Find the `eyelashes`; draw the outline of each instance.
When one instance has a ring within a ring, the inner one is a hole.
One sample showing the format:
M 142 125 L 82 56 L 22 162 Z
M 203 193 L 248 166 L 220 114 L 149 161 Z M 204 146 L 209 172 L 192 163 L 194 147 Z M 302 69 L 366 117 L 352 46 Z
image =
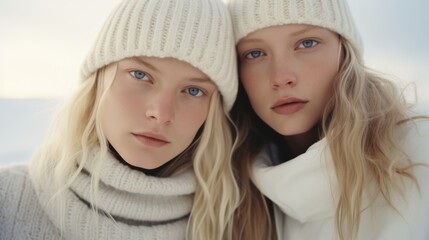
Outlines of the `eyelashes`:
M 302 41 L 301 41 L 298 47 L 299 49 L 303 49 L 310 48 L 316 46 L 319 42 L 313 39 L 306 39 Z
M 255 59 L 260 57 L 263 56 L 263 52 L 259 50 L 254 50 L 252 51 L 251 51 L 244 55 L 246 56 L 243 56 L 247 59 Z
M 202 89 L 198 87 L 192 86 L 193 87 L 188 87 L 183 90 L 185 93 L 191 96 L 196 97 L 200 97 L 208 94 Z M 150 75 L 147 73 L 143 71 L 137 70 L 128 71 L 130 72 L 128 73 L 134 78 L 138 80 L 148 81 L 151 80 Z
M 319 44 L 319 41 L 318 41 L 314 39 L 303 39 L 298 42 L 296 47 L 295 50 L 304 49 L 308 49 L 314 47 Z M 256 50 L 251 50 L 244 53 L 243 56 L 244 59 L 248 59 L 250 60 L 259 58 L 263 56 L 266 56 L 266 53 L 261 50 L 258 50 L 254 49 Z
M 190 87 L 186 89 L 185 88 L 185 92 L 192 96 L 199 97 L 205 95 L 205 93 L 200 89 L 196 87 Z
M 148 74 L 142 71 L 136 70 L 134 70 L 129 72 L 131 76 L 139 80 L 149 80 L 149 78 Z

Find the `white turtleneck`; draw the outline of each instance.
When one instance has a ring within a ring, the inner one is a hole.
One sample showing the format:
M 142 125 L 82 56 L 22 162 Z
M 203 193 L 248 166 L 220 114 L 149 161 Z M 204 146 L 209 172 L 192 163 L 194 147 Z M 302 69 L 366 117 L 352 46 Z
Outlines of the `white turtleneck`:
M 101 164 L 99 195 L 96 205 L 99 210 L 98 218 L 98 227 L 95 226 L 94 215 L 89 205 L 91 201 L 90 189 L 91 175 L 95 170 L 94 161 L 89 161 L 100 152 L 96 150 L 70 187 L 65 192 L 65 224 L 61 224 L 58 210 L 53 202 L 48 203 L 54 193 L 50 187 L 52 183 L 35 179 L 26 165 L 18 166 L 12 166 L 0 169 L 0 239 L 59 239 L 61 235 L 66 239 L 184 239 L 188 219 L 192 205 L 196 182 L 192 170 L 176 176 L 167 178 L 160 178 L 146 175 L 139 171 L 131 169 L 121 163 L 109 154 Z
M 270 166 L 273 157 L 268 149 L 260 154 L 253 168 L 253 180 L 255 184 L 275 205 L 275 220 L 279 240 L 334 240 L 339 239 L 335 225 L 335 215 L 338 198 L 337 191 L 337 184 L 332 159 L 326 140 L 322 139 L 310 147 L 306 152 L 291 160 L 275 166 Z M 428 164 L 428 166 L 418 166 L 413 169 L 420 188 L 420 192 L 414 184 L 407 184 L 405 191 L 406 201 L 399 194 L 393 196 L 392 201 L 398 211 L 390 207 L 380 195 L 372 208 L 366 208 L 368 201 L 364 198 L 357 240 L 429 240 L 429 121 L 418 121 L 407 123 L 401 131 L 401 144 L 405 151 L 413 162 Z

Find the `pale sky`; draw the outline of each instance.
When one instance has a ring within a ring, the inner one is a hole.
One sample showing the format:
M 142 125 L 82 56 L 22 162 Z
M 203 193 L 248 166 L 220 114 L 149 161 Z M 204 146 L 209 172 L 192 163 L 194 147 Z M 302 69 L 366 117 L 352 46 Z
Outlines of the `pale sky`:
M 120 0 L 0 0 L 0 98 L 60 98 L 68 95 L 77 84 L 78 80 L 80 67 L 106 17 Z M 428 0 L 349 0 L 349 4 L 356 23 L 364 41 L 364 55 L 366 63 L 371 67 L 395 76 L 402 85 L 413 81 L 417 84 L 419 93 L 419 100 L 429 103 L 429 94 L 422 90 L 429 90 L 429 27 Z

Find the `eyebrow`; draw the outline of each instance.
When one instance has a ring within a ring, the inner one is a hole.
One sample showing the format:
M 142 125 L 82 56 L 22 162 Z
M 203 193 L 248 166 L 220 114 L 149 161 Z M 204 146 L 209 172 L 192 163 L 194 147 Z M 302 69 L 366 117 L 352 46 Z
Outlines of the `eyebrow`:
M 152 70 L 157 72 L 160 73 L 160 70 L 159 70 L 153 65 L 137 57 L 130 58 L 139 64 L 141 64 L 151 69 Z M 197 77 L 192 77 L 188 79 L 193 82 L 208 83 L 212 83 L 214 82 L 210 79 L 206 77 L 201 78 Z
M 247 39 L 243 39 L 239 41 L 239 44 L 247 43 L 251 43 L 254 42 L 252 43 L 262 42 L 262 40 L 254 38 L 245 38 Z
M 160 72 L 156 67 L 149 63 L 137 57 L 134 57 L 131 59 L 138 63 L 143 65 L 150 69 L 159 73 Z
M 305 26 L 304 29 L 298 30 L 291 33 L 290 32 L 290 36 L 294 37 L 305 33 L 315 29 L 319 27 L 315 26 L 308 25 L 310 26 Z M 257 38 L 249 38 L 247 39 L 243 39 L 238 43 L 249 43 L 262 42 L 262 40 Z
M 289 35 L 294 36 L 300 35 L 304 33 L 308 32 L 317 28 L 318 28 L 317 26 L 313 26 L 309 25 L 310 26 L 306 26 L 304 29 L 293 32 Z
M 204 77 L 206 78 L 190 78 L 189 80 L 193 82 L 208 83 L 213 83 L 213 81 L 212 81 L 208 78 Z

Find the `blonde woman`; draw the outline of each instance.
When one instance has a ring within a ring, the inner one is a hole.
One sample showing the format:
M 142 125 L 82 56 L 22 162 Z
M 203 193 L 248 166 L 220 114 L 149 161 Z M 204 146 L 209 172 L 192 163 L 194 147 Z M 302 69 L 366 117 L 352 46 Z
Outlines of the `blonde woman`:
M 251 200 L 240 206 L 237 215 L 255 214 L 241 223 L 241 229 L 250 229 L 266 239 L 274 237 L 287 240 L 318 239 L 364 240 L 371 239 L 407 239 L 422 240 L 429 239 L 429 148 L 429 121 L 423 117 L 416 117 L 396 86 L 390 80 L 365 68 L 362 57 L 363 52 L 360 38 L 345 0 L 314 1 L 310 0 L 229 0 L 228 4 L 232 16 L 240 69 L 241 90 L 232 112 L 241 134 L 240 146 L 236 152 L 241 192 Z M 255 187 L 260 190 L 267 199 L 256 191 Z M 257 223 L 260 218 L 266 219 L 263 223 Z M 275 222 L 270 220 L 270 209 Z M 270 231 L 274 225 L 277 231 Z
M 230 161 L 233 139 L 227 114 L 235 99 L 238 85 L 232 27 L 227 7 L 219 0 L 124 0 L 109 16 L 83 66 L 81 86 L 58 115 L 46 140 L 34 156 L 29 165 L 3 167 L 0 171 L 0 239 L 232 239 L 232 215 L 239 201 L 237 186 L 234 180 Z

